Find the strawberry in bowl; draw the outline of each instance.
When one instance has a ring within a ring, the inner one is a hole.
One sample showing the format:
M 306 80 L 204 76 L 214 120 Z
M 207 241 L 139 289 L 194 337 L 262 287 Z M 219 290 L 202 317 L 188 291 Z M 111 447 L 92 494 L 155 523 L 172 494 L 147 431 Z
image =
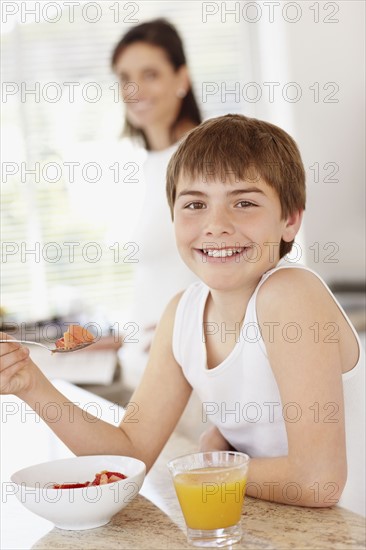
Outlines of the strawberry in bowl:
M 112 472 L 107 470 L 103 470 L 95 475 L 94 481 L 87 481 L 83 483 L 78 483 L 54 484 L 53 487 L 55 489 L 66 489 L 81 488 L 91 486 L 97 486 L 106 484 L 111 483 L 122 480 L 127 478 L 127 476 L 119 472 Z

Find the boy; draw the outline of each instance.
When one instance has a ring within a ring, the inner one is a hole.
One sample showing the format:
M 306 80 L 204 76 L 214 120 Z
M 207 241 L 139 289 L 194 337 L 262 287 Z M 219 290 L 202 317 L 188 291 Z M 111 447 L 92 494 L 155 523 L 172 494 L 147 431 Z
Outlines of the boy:
M 167 176 L 167 194 L 174 221 L 178 249 L 184 261 L 202 282 L 195 283 L 170 301 L 157 328 L 144 376 L 131 400 L 138 405 L 135 423 L 122 422 L 118 428 L 101 421 L 86 422 L 80 409 L 75 407 L 73 424 L 63 420 L 50 426 L 75 454 L 118 454 L 134 456 L 144 461 L 150 469 L 181 416 L 193 388 L 202 400 L 204 413 L 217 428 L 202 443 L 213 448 L 231 446 L 251 456 L 247 494 L 274 501 L 305 506 L 329 506 L 339 501 L 347 476 L 344 400 L 348 406 L 347 384 L 353 383 L 352 401 L 356 404 L 362 369 L 360 344 L 354 329 L 323 282 L 311 271 L 285 260 L 299 228 L 305 204 L 305 181 L 304 170 L 296 144 L 284 131 L 270 124 L 238 115 L 229 115 L 207 121 L 187 135 L 170 161 Z M 40 372 L 31 360 L 27 349 L 16 344 L 2 343 L 1 392 L 15 394 L 33 407 L 51 401 L 63 408 L 65 399 Z M 347 425 L 347 444 L 352 444 L 352 426 Z M 321 337 L 314 337 L 316 326 Z

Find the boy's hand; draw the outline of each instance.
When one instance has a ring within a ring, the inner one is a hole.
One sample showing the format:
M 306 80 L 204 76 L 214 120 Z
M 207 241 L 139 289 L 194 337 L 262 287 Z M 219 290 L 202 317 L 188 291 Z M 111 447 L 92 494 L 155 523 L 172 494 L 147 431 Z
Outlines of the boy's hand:
M 9 340 L 9 342 L 4 343 L 0 343 L 0 394 L 12 394 L 16 395 L 30 387 L 31 381 L 31 371 L 30 367 L 34 365 L 29 355 L 29 349 L 26 347 L 18 343 L 12 343 L 12 339 L 8 334 L 0 332 L 0 340 Z
M 222 435 L 216 426 L 212 426 L 200 435 L 199 447 L 201 452 L 208 451 L 212 451 L 216 450 L 219 451 L 234 450 L 233 448 Z

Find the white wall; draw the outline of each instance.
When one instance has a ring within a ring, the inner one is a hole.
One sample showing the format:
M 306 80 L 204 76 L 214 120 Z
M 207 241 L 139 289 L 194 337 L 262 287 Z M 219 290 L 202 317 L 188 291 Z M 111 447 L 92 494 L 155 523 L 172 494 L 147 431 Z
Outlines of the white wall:
M 336 2 L 281 2 L 274 12 L 275 16 L 272 23 L 264 9 L 261 20 L 252 27 L 252 40 L 256 45 L 254 58 L 257 62 L 254 74 L 257 82 L 280 82 L 274 89 L 274 101 L 263 100 L 257 103 L 256 115 L 282 126 L 294 136 L 299 145 L 307 172 L 307 186 L 308 198 L 303 230 L 306 263 L 329 281 L 361 281 L 365 276 L 365 166 L 364 162 L 365 138 L 364 78 L 365 74 L 365 35 L 364 31 L 365 3 L 358 1 Z M 297 87 L 287 87 L 290 99 L 294 99 L 296 90 L 302 90 L 301 100 L 295 102 L 285 101 L 282 95 L 287 82 L 295 82 Z M 338 165 L 340 171 L 332 176 L 339 182 L 324 182 Z M 319 82 L 319 101 L 315 102 L 315 91 L 309 88 Z M 315 181 L 315 170 L 309 167 L 319 164 L 319 182 Z M 319 7 L 319 14 L 315 13 L 311 6 Z M 296 20 L 301 13 L 298 21 L 290 23 L 285 19 Z M 286 4 L 288 12 L 281 13 Z M 325 168 L 325 163 L 334 163 Z

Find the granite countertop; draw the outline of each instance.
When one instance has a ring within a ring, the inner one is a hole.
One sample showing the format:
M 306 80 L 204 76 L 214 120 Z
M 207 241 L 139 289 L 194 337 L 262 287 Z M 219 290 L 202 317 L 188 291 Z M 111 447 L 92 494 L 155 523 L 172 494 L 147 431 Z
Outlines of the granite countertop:
M 83 531 L 66 531 L 55 528 L 42 538 L 32 547 L 37 550 L 68 549 L 160 549 L 185 549 L 192 548 L 186 541 L 184 522 L 169 474 L 166 467 L 166 462 L 175 456 L 197 450 L 192 442 L 185 437 L 174 433 L 154 466 L 146 478 L 141 492 L 132 502 L 113 518 L 108 525 L 95 529 Z M 273 550 L 300 549 L 365 549 L 365 518 L 339 507 L 327 508 L 309 508 L 283 505 L 246 497 L 242 515 L 243 539 L 232 548 Z

